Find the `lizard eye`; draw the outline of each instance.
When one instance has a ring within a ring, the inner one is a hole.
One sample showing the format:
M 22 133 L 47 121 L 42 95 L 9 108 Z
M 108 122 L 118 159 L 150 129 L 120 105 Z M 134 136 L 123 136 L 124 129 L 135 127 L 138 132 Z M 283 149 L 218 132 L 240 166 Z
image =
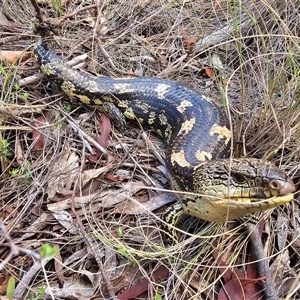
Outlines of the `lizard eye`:
M 232 175 L 233 179 L 238 183 L 243 183 L 247 181 L 246 177 L 240 174 L 236 174 Z

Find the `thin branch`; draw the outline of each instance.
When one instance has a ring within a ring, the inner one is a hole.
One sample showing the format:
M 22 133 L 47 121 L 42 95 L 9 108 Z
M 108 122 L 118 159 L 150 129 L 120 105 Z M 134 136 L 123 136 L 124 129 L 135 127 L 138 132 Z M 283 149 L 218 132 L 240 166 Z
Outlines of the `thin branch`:
M 94 8 L 98 8 L 99 6 L 99 4 L 95 3 L 97 4 L 94 4 L 84 7 L 78 9 L 73 11 L 73 12 L 67 14 L 62 17 L 56 22 L 55 26 L 57 27 L 61 25 L 65 20 L 74 16 L 80 12 Z
M 38 5 L 36 1 L 37 0 L 30 0 L 30 1 L 34 8 L 36 12 L 36 16 L 39 22 L 39 23 L 43 23 L 44 22 L 42 13 L 39 6 Z
M 252 248 L 252 253 L 254 258 L 257 262 L 258 269 L 258 273 L 259 277 L 266 277 L 268 278 L 260 282 L 263 287 L 264 295 L 265 300 L 275 300 L 279 299 L 273 282 L 272 281 L 272 275 L 269 267 L 269 263 L 268 259 L 265 254 L 259 231 L 257 224 L 253 224 L 249 221 L 244 227 L 246 231 L 249 235 Z
M 10 251 L 8 255 L 0 264 L 0 270 L 2 270 L 7 263 L 11 260 L 13 256 L 17 255 L 21 252 L 26 253 L 24 254 L 29 255 L 31 256 L 37 260 L 40 260 L 40 255 L 31 250 L 26 249 L 18 246 L 14 243 L 6 229 L 6 227 L 1 219 L 0 220 L 0 231 L 2 231 L 2 237 L 7 241 L 10 248 Z

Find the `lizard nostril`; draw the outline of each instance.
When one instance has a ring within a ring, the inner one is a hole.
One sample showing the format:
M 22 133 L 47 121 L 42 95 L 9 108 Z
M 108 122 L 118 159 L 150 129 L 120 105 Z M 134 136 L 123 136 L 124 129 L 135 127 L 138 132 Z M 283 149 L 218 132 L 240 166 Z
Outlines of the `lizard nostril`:
M 282 185 L 280 181 L 276 180 L 272 180 L 269 182 L 269 186 L 271 189 L 278 190 L 282 188 Z
M 286 195 L 295 191 L 295 186 L 292 180 L 290 179 L 286 181 L 281 180 L 277 180 L 273 179 L 274 180 L 270 180 L 269 184 L 269 188 L 270 188 L 273 195 L 273 196 L 282 195 Z

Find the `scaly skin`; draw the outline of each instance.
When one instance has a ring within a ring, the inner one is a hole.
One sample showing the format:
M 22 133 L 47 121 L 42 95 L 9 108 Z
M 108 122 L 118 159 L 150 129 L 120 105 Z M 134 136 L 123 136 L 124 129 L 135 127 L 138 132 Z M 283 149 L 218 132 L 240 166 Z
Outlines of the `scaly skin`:
M 287 203 L 292 200 L 295 187 L 292 181 L 286 173 L 271 163 L 263 160 L 245 158 L 235 159 L 225 158 L 232 132 L 228 129 L 228 120 L 222 110 L 209 99 L 186 86 L 176 82 L 155 78 L 144 77 L 136 78 L 124 78 L 96 77 L 85 74 L 66 65 L 57 57 L 53 51 L 42 45 L 36 45 L 35 54 L 42 70 L 52 82 L 56 83 L 67 96 L 89 105 L 100 106 L 106 102 L 112 104 L 120 110 L 126 118 L 135 119 L 146 126 L 150 126 L 166 140 L 168 146 L 167 155 L 167 167 L 170 175 L 172 190 L 179 191 L 178 200 L 174 205 L 169 207 L 163 218 L 170 225 L 164 228 L 172 231 L 179 218 L 183 214 L 188 214 L 208 221 L 221 222 L 235 219 L 254 212 L 263 211 Z

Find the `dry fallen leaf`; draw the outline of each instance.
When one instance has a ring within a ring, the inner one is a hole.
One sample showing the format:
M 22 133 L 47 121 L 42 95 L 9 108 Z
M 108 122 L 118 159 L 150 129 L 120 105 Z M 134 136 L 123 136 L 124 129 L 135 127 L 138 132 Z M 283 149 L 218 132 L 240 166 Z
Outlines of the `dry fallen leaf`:
M 15 62 L 16 61 L 21 58 L 21 61 L 27 60 L 29 56 L 29 52 L 19 51 L 0 51 L 0 61 L 6 61 L 11 64 Z
M 74 199 L 71 197 L 65 200 L 53 203 L 47 205 L 48 210 L 52 211 L 52 212 L 61 210 L 65 210 L 69 208 L 73 200 L 75 208 L 80 208 L 85 204 L 89 205 L 91 203 L 98 207 L 94 207 L 95 210 L 101 208 L 109 208 L 131 197 L 137 192 L 143 188 L 144 184 L 142 181 L 138 182 L 129 182 L 125 184 L 117 190 L 115 189 L 109 189 L 102 191 L 100 190 L 85 196 L 74 197 Z
M 77 223 L 74 220 L 70 214 L 66 211 L 57 211 L 53 212 L 53 215 L 58 222 L 69 232 L 72 234 L 78 234 L 79 232 Z
M 218 296 L 217 300 L 236 300 L 249 299 L 258 300 L 262 299 L 263 294 L 262 289 L 258 282 L 267 278 L 265 277 L 258 278 L 257 263 L 251 263 L 253 258 L 250 254 L 248 263 L 244 269 L 230 267 L 222 257 L 222 254 L 217 251 L 213 251 L 213 256 L 218 265 L 219 271 L 224 281 L 224 284 L 220 290 Z
M 72 186 L 78 175 L 79 169 L 78 155 L 73 151 L 71 151 L 69 147 L 66 147 L 63 152 L 59 159 L 54 161 L 51 169 L 51 173 L 49 176 L 49 180 L 48 185 L 46 191 L 49 200 L 52 200 L 57 193 L 62 194 L 69 194 L 71 190 Z
M 121 181 L 120 178 L 120 176 L 109 173 L 105 175 L 105 177 L 107 180 L 114 181 L 114 182 Z
M 262 299 L 261 287 L 260 286 L 258 282 L 258 281 L 266 279 L 264 278 L 245 279 L 243 278 L 236 278 L 231 280 L 224 285 L 220 291 L 218 295 L 218 300 L 240 300 L 245 299 L 245 300 L 249 299 L 258 300 Z
M 91 169 L 83 171 L 81 175 L 81 185 L 84 186 L 90 181 L 93 179 L 97 178 L 101 175 L 106 173 L 112 166 L 112 164 L 108 163 L 103 167 L 102 167 L 95 169 Z
M 32 133 L 33 145 L 33 149 L 36 150 L 42 150 L 44 147 L 44 141 L 43 136 L 39 130 L 34 130 Z M 41 116 L 36 119 L 35 126 L 40 127 L 44 126 L 46 122 L 44 116 Z
M 210 58 L 209 60 L 210 62 L 210 66 L 211 66 L 216 69 L 220 71 L 220 73 L 223 69 L 224 71 L 224 67 L 220 58 L 217 54 L 213 54 Z
M 61 255 L 61 249 L 59 245 L 58 244 L 54 244 L 55 252 L 55 256 L 54 263 L 55 271 L 57 275 L 58 279 L 59 280 L 61 285 L 65 284 L 64 283 L 64 273 L 63 269 L 64 269 L 62 256 Z
M 92 295 L 94 294 L 95 290 L 95 289 L 92 285 L 89 280 L 84 280 L 83 281 L 82 276 L 75 276 L 75 275 L 71 277 L 65 277 L 64 285 L 61 288 L 57 283 L 51 282 L 50 285 L 46 288 L 44 297 L 48 297 L 56 299 L 71 299 L 75 300 L 92 299 Z
M 126 300 L 133 299 L 140 295 L 148 290 L 150 283 L 148 279 L 144 278 L 127 290 L 118 295 L 118 299 L 121 300 Z M 164 266 L 160 266 L 151 274 L 149 276 L 154 282 L 158 283 L 162 280 L 167 278 L 169 274 L 169 269 L 168 269 Z
M 0 292 L 1 294 L 5 292 L 7 288 L 8 280 L 10 276 L 11 275 L 7 274 L 5 276 L 4 272 L 3 274 L 0 274 Z
M 214 74 L 211 68 L 207 67 L 204 67 L 204 71 L 207 76 L 212 79 L 214 78 Z
M 226 78 L 222 78 L 222 82 L 224 85 L 228 85 L 227 84 L 231 86 L 232 88 L 234 85 L 234 83 L 230 80 Z
M 190 38 L 186 30 L 187 29 L 181 29 L 180 32 L 182 36 L 183 40 L 185 44 L 186 50 L 187 53 L 191 53 L 192 51 L 192 45 L 193 43 Z
M 96 139 L 97 143 L 104 148 L 106 148 L 108 144 L 110 132 L 111 130 L 111 124 L 110 120 L 105 114 L 101 113 L 100 116 L 101 122 L 97 129 L 98 131 L 98 135 Z M 96 162 L 103 153 L 98 149 L 95 149 L 95 154 L 89 156 L 88 159 L 92 162 Z
M 137 205 L 138 200 L 128 199 L 124 204 L 123 202 L 121 207 L 117 207 L 113 212 L 114 213 L 122 213 L 129 214 L 133 215 L 140 214 L 151 211 L 153 211 L 171 202 L 177 201 L 176 200 L 176 196 L 172 193 L 167 192 L 163 192 L 151 197 L 148 201 L 144 202 L 139 205 Z

